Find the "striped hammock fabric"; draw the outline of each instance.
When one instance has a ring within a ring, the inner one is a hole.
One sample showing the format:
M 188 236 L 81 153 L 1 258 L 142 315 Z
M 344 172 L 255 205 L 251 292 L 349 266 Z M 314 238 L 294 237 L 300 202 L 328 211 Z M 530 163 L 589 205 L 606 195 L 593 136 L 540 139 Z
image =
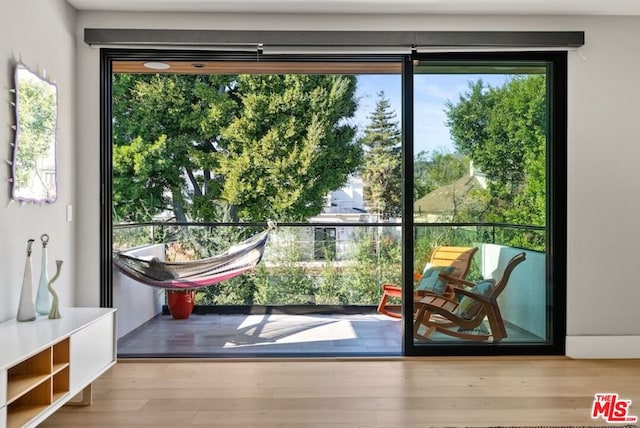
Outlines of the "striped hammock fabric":
M 113 252 L 113 264 L 125 275 L 145 285 L 169 289 L 191 289 L 209 286 L 235 277 L 255 267 L 262 258 L 271 228 L 270 228 L 238 244 L 231 246 L 226 252 L 209 258 L 185 262 L 168 262 L 162 261 L 156 257 L 149 259 L 137 258 L 122 252 Z

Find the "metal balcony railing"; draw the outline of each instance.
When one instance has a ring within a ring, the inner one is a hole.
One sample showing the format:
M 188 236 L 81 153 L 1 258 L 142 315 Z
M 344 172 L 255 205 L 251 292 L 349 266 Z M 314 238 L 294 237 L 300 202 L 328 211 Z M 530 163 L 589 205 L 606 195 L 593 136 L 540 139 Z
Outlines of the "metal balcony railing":
M 376 305 L 380 297 L 380 284 L 385 283 L 402 283 L 402 254 L 401 223 L 394 222 L 356 223 L 334 222 L 298 223 L 281 223 L 271 232 L 263 260 L 255 271 L 199 291 L 197 299 L 200 305 Z M 114 248 L 120 250 L 137 248 L 138 255 L 146 247 L 161 245 L 164 258 L 174 260 L 187 260 L 207 257 L 223 252 L 230 246 L 267 227 L 267 223 L 176 223 L 151 222 L 113 225 Z M 543 252 L 546 247 L 546 232 L 545 227 L 491 223 L 415 223 L 414 228 L 414 266 L 421 268 L 429 259 L 431 250 L 439 245 L 478 246 L 482 244 L 497 244 Z M 477 262 L 472 265 L 470 278 L 482 276 L 480 267 Z

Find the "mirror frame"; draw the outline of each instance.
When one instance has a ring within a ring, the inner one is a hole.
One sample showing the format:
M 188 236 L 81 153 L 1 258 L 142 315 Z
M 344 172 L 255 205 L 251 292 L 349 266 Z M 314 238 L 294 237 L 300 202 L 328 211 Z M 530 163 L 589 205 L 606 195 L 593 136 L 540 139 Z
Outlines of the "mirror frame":
M 57 85 L 36 73 L 21 63 L 16 63 L 14 75 L 15 95 L 15 130 L 11 176 L 12 189 L 11 196 L 14 201 L 32 203 L 52 203 L 56 201 L 58 196 L 57 175 L 57 154 L 58 96 Z M 53 119 L 50 114 L 41 117 L 24 117 L 24 112 L 20 115 L 21 103 L 21 86 L 24 92 L 24 85 L 28 78 L 42 85 L 51 93 L 44 97 L 32 97 L 35 106 L 33 110 L 53 108 Z M 32 176 L 24 186 L 19 183 L 18 176 L 20 165 L 20 155 L 21 149 L 25 144 L 23 137 L 27 132 L 26 127 L 35 121 L 40 121 L 41 130 L 36 130 L 35 134 L 36 152 L 41 152 L 33 155 L 31 160 L 25 161 L 33 164 L 33 170 L 29 171 Z M 30 191 L 36 177 L 40 180 L 40 191 Z M 38 163 L 45 163 L 45 167 L 39 166 Z M 53 97 L 53 105 L 51 105 L 51 97 Z M 52 178 L 45 175 L 53 174 Z

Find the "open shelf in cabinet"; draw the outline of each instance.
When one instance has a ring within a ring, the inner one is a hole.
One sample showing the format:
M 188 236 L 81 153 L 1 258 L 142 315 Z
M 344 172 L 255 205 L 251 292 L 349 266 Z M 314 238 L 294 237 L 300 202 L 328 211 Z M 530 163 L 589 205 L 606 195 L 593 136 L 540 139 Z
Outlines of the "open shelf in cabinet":
M 20 427 L 26 424 L 45 410 L 50 405 L 68 393 L 70 388 L 69 366 L 70 362 L 70 338 L 66 338 L 44 349 L 7 370 L 7 427 Z
M 51 378 L 47 378 L 44 382 L 39 383 L 38 385 L 19 397 L 8 406 L 7 411 L 7 428 L 21 427 L 27 423 L 47 408 L 52 403 L 52 382 Z
M 52 374 L 56 374 L 65 368 L 69 366 L 70 358 L 70 340 L 71 339 L 67 338 L 53 345 L 52 349 L 53 355 L 53 359 Z
M 10 404 L 51 377 L 52 365 L 52 351 L 50 347 L 46 349 L 8 369 L 7 376 L 7 404 Z
M 69 366 L 66 367 L 54 374 L 52 378 L 52 402 L 55 402 L 70 391 L 69 372 Z

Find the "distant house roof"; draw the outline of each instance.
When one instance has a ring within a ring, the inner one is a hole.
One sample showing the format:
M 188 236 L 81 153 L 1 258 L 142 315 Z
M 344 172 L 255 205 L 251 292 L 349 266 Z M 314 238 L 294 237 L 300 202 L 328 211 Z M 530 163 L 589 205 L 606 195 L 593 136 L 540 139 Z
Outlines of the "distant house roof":
M 425 215 L 451 215 L 457 204 L 457 208 L 470 202 L 468 196 L 472 190 L 486 188 L 484 179 L 475 175 L 465 175 L 451 184 L 440 187 L 431 192 L 414 202 L 414 215 L 420 216 Z

